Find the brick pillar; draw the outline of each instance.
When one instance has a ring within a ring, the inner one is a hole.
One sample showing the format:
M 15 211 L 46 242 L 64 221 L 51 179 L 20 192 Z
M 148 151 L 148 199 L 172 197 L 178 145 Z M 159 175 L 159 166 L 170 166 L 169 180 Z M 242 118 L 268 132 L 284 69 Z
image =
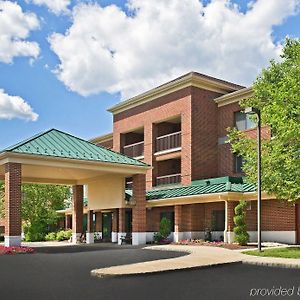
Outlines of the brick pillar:
M 72 227 L 72 215 L 65 215 L 65 227 L 66 231 L 67 229 L 71 229 Z
M 83 232 L 83 185 L 77 185 L 73 186 L 73 213 L 72 220 L 73 224 L 72 225 L 73 234 L 72 239 L 73 243 L 76 243 Z
M 146 174 L 146 189 L 148 190 L 152 188 L 153 184 L 153 179 L 154 181 L 156 176 L 155 176 L 157 168 L 156 166 L 156 162 L 153 154 L 155 153 L 155 142 L 157 134 L 156 131 L 156 125 L 152 123 L 145 123 L 144 126 L 144 162 L 154 167 L 152 168 L 154 169 L 149 169 Z
M 182 209 L 182 205 L 175 205 L 174 208 L 174 242 L 176 242 L 180 241 L 183 237 L 183 221 L 182 214 L 183 216 Z
M 87 214 L 87 225 L 86 242 L 88 244 L 93 244 L 94 242 L 94 219 L 93 221 L 94 214 L 93 210 L 89 210 Z
M 132 210 L 132 244 L 135 245 L 146 244 L 146 202 L 145 193 L 146 189 L 145 174 L 137 174 L 133 176 L 133 200 L 135 201 L 135 205 Z
M 112 238 L 111 238 L 114 243 L 118 242 L 118 209 L 114 209 L 112 215 Z
M 124 208 L 119 208 L 119 214 L 118 221 L 119 225 L 118 232 L 118 244 L 121 244 L 121 237 L 126 236 L 125 223 L 125 215 L 126 209 Z
M 233 231 L 234 227 L 234 223 L 233 218 L 235 214 L 234 211 L 235 206 L 239 203 L 238 202 L 232 201 L 225 201 L 225 226 L 224 237 L 224 241 L 228 243 L 233 243 L 234 241 L 234 233 Z
M 102 214 L 101 212 L 97 212 L 95 213 L 96 217 L 96 220 L 95 231 L 102 234 Z
M 191 108 L 187 111 L 183 112 L 181 115 L 181 183 L 184 185 L 188 185 L 191 183 L 192 177 L 192 168 L 191 159 L 192 155 L 191 148 L 192 150 L 191 143 L 192 145 L 191 123 Z M 191 101 L 189 100 L 188 104 L 191 105 Z
M 5 246 L 9 247 L 12 246 L 21 246 L 21 204 L 22 192 L 21 194 L 22 175 L 21 164 L 15 163 L 6 163 L 5 166 Z

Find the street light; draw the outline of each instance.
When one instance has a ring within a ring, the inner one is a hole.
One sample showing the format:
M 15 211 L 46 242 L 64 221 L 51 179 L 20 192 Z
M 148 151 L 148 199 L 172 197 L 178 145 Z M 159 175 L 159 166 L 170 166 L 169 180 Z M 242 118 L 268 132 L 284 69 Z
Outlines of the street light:
M 261 113 L 259 109 L 253 107 L 249 107 L 245 109 L 245 113 L 248 114 L 256 114 L 257 116 L 257 158 L 257 208 L 257 222 L 258 242 L 258 251 L 261 251 Z

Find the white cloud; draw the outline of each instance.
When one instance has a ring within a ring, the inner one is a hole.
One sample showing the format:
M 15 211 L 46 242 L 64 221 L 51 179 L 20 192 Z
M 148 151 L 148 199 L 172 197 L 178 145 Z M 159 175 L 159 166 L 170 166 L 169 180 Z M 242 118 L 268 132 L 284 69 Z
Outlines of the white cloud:
M 205 6 L 198 0 L 162 0 L 154 2 L 147 0 L 131 0 L 127 2 L 130 12 L 127 16 L 119 7 L 112 5 L 103 8 L 97 4 L 81 4 L 74 8 L 72 24 L 65 34 L 55 33 L 48 37 L 51 47 L 61 61 L 56 70 L 57 77 L 71 90 L 85 96 L 105 91 L 112 93 L 121 92 L 123 99 L 131 96 L 162 83 L 191 70 L 197 71 L 243 84 L 250 84 L 255 78 L 261 68 L 267 65 L 271 58 L 278 58 L 282 46 L 274 42 L 272 35 L 273 27 L 282 23 L 287 17 L 296 13 L 300 0 L 258 0 L 250 5 L 245 13 L 241 13 L 238 6 L 229 1 L 223 0 L 213 0 Z
M 64 13 L 66 13 L 70 10 L 67 9 L 71 2 L 71 0 L 26 0 L 27 3 L 32 3 L 37 5 L 42 6 L 42 5 L 47 6 L 50 11 L 57 15 Z
M 28 41 L 27 39 L 31 31 L 37 29 L 39 26 L 39 21 L 35 14 L 31 13 L 23 12 L 21 7 L 17 3 L 9 1 L 0 1 L 0 62 L 8 63 L 12 62 L 14 57 L 21 56 L 25 56 L 34 58 L 38 57 L 40 49 L 39 50 L 39 45 L 35 42 Z
M 38 118 L 38 114 L 36 114 L 30 106 L 25 100 L 18 96 L 13 96 L 9 95 L 2 89 L 0 89 L 0 119 L 6 119 L 10 120 L 14 118 L 24 119 L 27 120 L 32 121 L 36 121 Z

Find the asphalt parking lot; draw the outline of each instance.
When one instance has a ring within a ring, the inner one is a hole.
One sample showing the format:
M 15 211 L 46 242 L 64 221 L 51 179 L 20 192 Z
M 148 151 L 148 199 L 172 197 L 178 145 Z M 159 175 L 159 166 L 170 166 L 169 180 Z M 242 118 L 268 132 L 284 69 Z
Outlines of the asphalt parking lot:
M 115 265 L 132 263 L 179 256 L 184 254 L 168 252 L 145 250 L 128 246 L 123 247 L 102 245 L 96 245 L 92 247 L 75 247 L 41 248 L 36 254 L 30 255 L 0 256 L 0 299 L 10 300 L 15 299 L 115 299 L 236 299 L 300 299 L 300 291 L 297 295 L 298 285 L 300 288 L 300 270 L 292 269 L 280 269 L 237 264 L 192 270 L 187 270 L 139 276 L 126 277 L 94 278 L 89 275 L 91 269 Z M 278 296 L 271 292 L 277 288 L 277 292 L 286 288 L 294 295 Z M 267 292 L 271 295 L 263 295 Z

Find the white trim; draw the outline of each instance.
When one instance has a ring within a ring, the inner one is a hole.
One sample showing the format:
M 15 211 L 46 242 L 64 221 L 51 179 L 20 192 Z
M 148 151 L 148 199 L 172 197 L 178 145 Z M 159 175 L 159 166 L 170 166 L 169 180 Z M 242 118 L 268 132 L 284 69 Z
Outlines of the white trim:
M 94 233 L 93 232 L 91 233 L 87 232 L 86 235 L 86 243 L 89 244 L 93 244 L 94 242 Z
M 116 105 L 108 109 L 109 112 L 116 114 L 129 109 L 151 101 L 155 99 L 169 94 L 187 87 L 193 86 L 204 89 L 220 93 L 225 94 L 241 89 L 243 87 L 232 83 L 226 82 L 222 80 L 193 72 L 191 72 L 164 84 L 158 87 L 152 89 L 134 97 Z
M 175 152 L 181 151 L 182 147 L 175 147 L 177 148 L 173 148 L 165 150 L 159 151 L 154 153 L 154 157 L 155 156 L 163 155 Z
M 214 99 L 215 102 L 217 103 L 218 107 L 224 106 L 232 103 L 239 102 L 244 99 L 248 98 L 252 96 L 254 92 L 253 93 L 252 87 L 247 87 L 249 88 L 244 88 L 231 93 L 226 94 Z
M 117 237 L 118 235 L 118 245 L 121 245 L 122 243 L 122 239 L 120 239 L 126 236 L 126 232 L 118 232 Z
M 275 242 L 291 244 L 296 244 L 296 231 L 262 231 L 262 241 L 265 242 Z M 257 240 L 257 231 L 248 231 L 250 238 L 250 242 L 256 242 Z
M 142 245 L 146 244 L 146 232 L 132 232 L 132 245 Z
M 21 240 L 22 240 L 21 236 L 6 236 L 4 237 L 5 241 L 4 243 L 5 247 L 8 247 L 21 246 Z
M 112 232 L 111 235 L 111 239 L 112 243 L 117 243 L 118 241 L 118 233 L 116 232 Z
M 79 243 L 80 241 L 77 239 L 80 238 L 82 233 L 72 233 L 72 243 L 75 244 Z

